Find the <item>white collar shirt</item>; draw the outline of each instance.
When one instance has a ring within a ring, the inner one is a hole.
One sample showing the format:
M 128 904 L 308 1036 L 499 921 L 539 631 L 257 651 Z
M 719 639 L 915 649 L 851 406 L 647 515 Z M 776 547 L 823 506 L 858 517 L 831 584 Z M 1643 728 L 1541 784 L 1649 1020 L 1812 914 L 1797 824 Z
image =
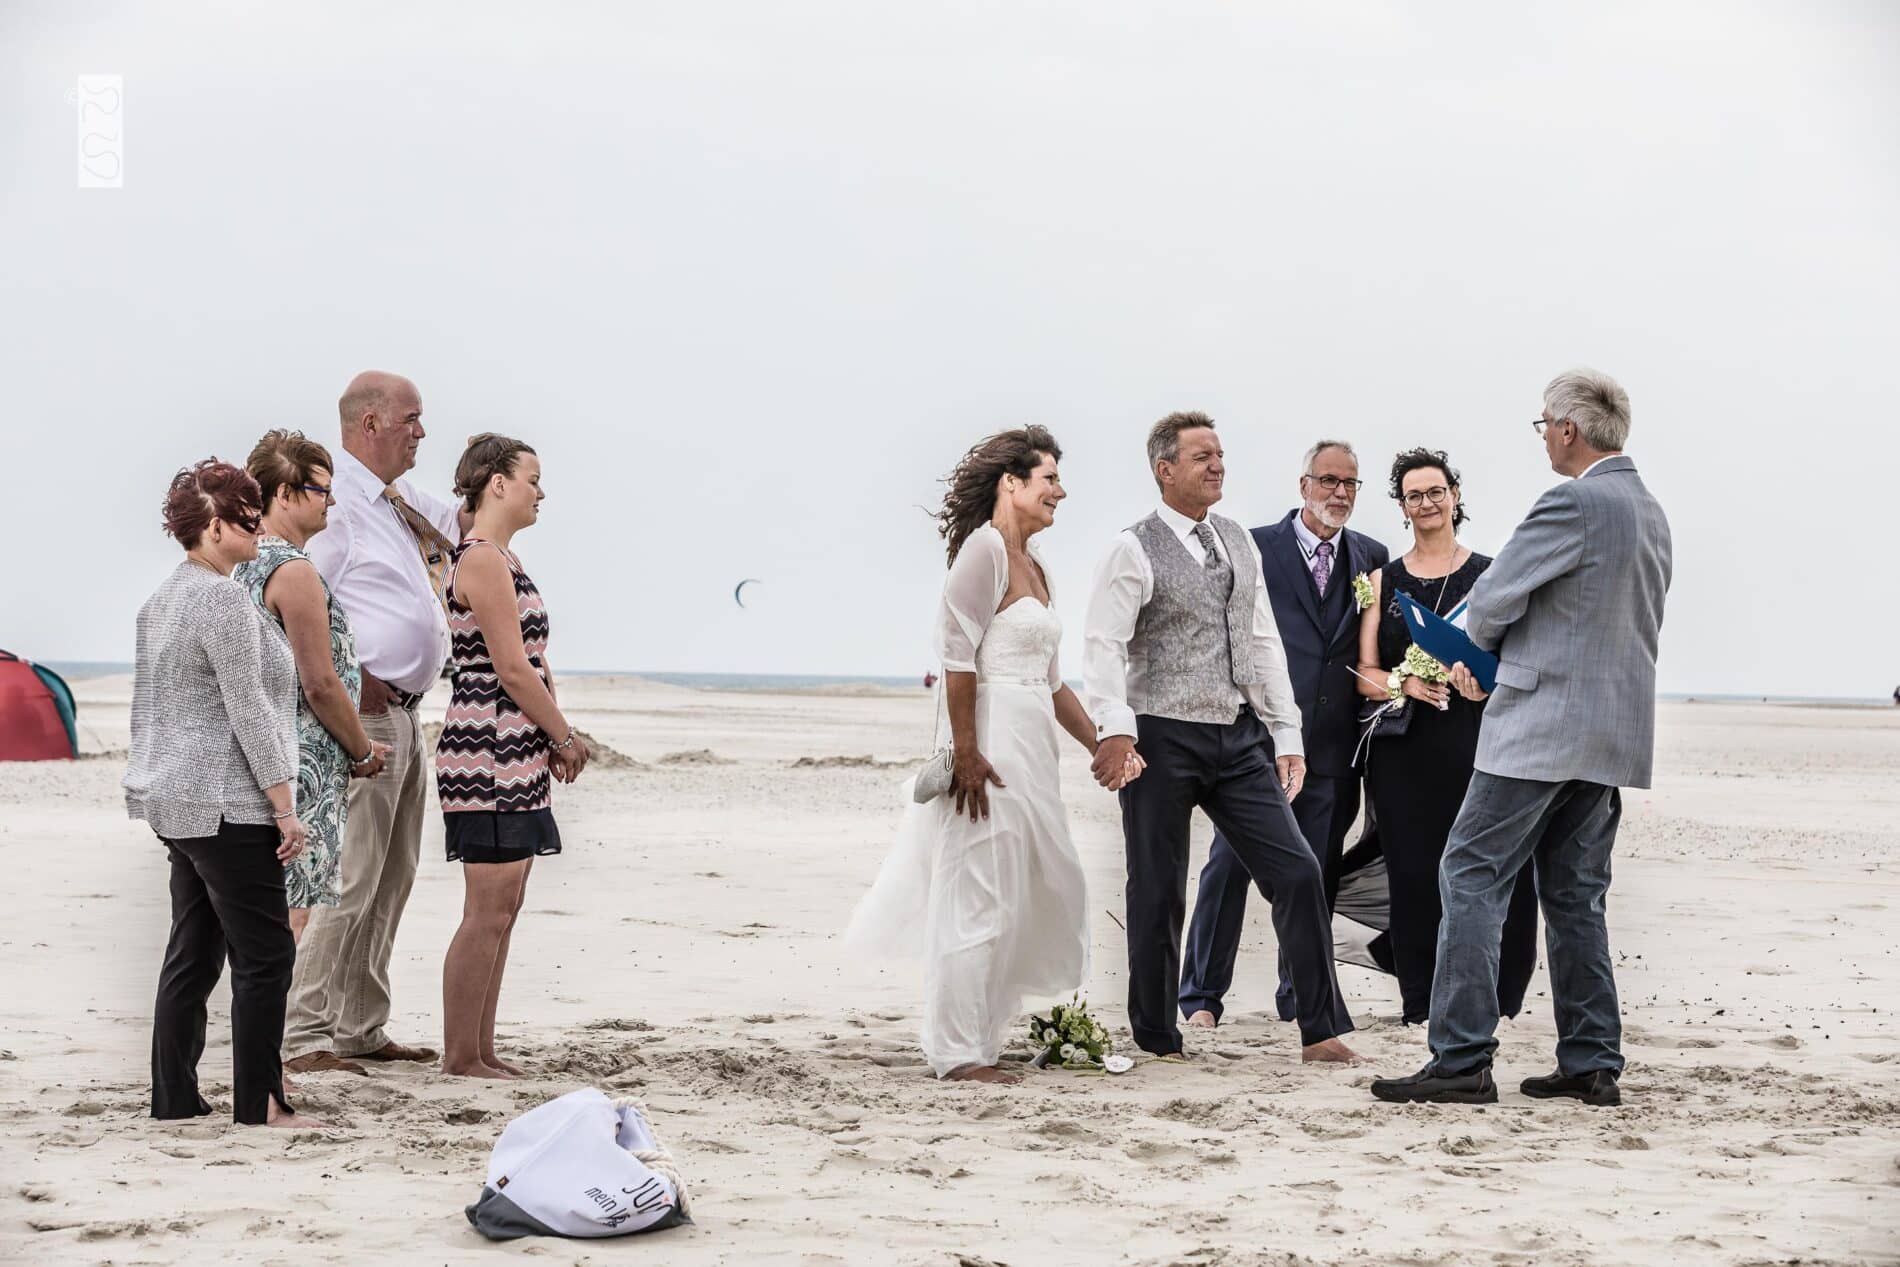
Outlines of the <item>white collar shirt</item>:
M 1614 458 L 1625 456 L 1623 453 L 1613 453 L 1600 458 L 1595 461 L 1576 477 L 1582 478 L 1588 475 L 1598 466 Z
M 1333 564 L 1337 566 L 1341 558 L 1341 541 L 1345 529 L 1336 530 L 1330 538 L 1320 538 L 1304 521 L 1304 513 L 1295 512 L 1292 520 L 1294 533 L 1309 572 L 1313 572 L 1319 545 L 1329 541 L 1333 546 Z
M 449 656 L 450 642 L 446 614 L 431 582 L 416 537 L 392 502 L 382 496 L 386 485 L 351 453 L 338 451 L 333 476 L 334 505 L 330 508 L 327 528 L 309 541 L 306 551 L 348 617 L 363 670 L 400 691 L 422 693 L 436 682 Z M 461 539 L 456 506 L 399 477 L 392 486 L 408 505 L 429 520 L 453 544 Z

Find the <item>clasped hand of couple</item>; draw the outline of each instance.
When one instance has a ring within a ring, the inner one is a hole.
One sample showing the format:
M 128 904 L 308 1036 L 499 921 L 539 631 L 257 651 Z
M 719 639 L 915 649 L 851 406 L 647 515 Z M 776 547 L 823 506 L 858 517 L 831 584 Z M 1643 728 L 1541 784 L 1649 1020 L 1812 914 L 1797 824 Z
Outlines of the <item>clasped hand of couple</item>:
M 1007 786 L 989 763 L 979 752 L 958 747 L 953 769 L 952 780 L 953 803 L 957 814 L 967 812 L 973 821 L 989 818 L 988 785 Z M 1140 776 L 1146 762 L 1132 749 L 1132 741 L 1128 741 L 1111 765 L 1105 765 L 1104 753 L 1116 741 L 1112 738 L 1097 746 L 1093 766 L 1094 777 L 1108 790 L 1117 791 Z
M 1119 734 L 1103 740 L 1096 750 L 1093 766 L 1093 773 L 1099 784 L 1109 791 L 1118 791 L 1138 776 L 1145 767 L 1145 762 L 1134 748 L 1134 738 Z M 1305 773 L 1304 757 L 1297 756 L 1280 756 L 1275 759 L 1276 773 L 1284 793 L 1289 801 L 1297 796 L 1303 784 Z

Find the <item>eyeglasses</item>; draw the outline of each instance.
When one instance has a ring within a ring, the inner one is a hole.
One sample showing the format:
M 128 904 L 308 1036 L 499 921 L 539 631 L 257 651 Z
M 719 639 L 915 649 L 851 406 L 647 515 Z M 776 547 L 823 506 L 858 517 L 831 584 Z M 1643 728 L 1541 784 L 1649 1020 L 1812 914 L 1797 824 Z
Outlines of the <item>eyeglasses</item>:
M 332 487 L 311 483 L 304 483 L 297 486 L 301 491 L 308 492 L 327 499 L 332 496 Z
M 1420 491 L 1416 490 L 1404 493 L 1401 499 L 1406 507 L 1415 509 L 1428 499 L 1433 504 L 1442 504 L 1446 499 L 1450 491 L 1447 486 L 1439 485 Z
M 1532 420 L 1531 424 L 1536 432 L 1540 437 L 1545 434 L 1547 427 L 1561 425 L 1569 421 L 1569 419 L 1549 420 L 1541 418 Z
M 1330 494 L 1342 488 L 1350 495 L 1355 495 L 1364 484 L 1365 480 L 1354 478 L 1344 478 L 1331 475 L 1316 475 L 1308 474 L 1301 477 L 1317 483 L 1326 493 Z

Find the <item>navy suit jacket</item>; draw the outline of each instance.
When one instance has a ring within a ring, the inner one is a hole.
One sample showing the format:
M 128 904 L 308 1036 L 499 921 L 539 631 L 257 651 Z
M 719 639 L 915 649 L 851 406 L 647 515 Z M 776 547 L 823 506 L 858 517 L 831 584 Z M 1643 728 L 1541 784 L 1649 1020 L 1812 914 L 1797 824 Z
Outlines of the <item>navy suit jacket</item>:
M 1301 711 L 1305 755 L 1310 773 L 1338 777 L 1350 775 L 1358 734 L 1359 695 L 1353 670 L 1357 665 L 1360 622 L 1350 588 L 1353 576 L 1386 566 L 1390 558 L 1384 544 L 1346 528 L 1334 539 L 1339 546 L 1328 588 L 1329 596 L 1342 589 L 1345 602 L 1332 619 L 1322 620 L 1322 604 L 1293 527 L 1297 509 L 1277 523 L 1251 530 L 1261 554 L 1264 579 L 1283 645 L 1294 692 Z

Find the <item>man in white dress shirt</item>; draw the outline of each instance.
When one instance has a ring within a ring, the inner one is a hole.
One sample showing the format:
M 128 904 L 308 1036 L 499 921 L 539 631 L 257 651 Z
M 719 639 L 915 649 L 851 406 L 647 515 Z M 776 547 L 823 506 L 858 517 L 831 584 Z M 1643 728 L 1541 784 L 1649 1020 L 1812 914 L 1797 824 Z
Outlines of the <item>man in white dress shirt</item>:
M 392 1009 L 389 968 L 395 934 L 417 871 L 422 823 L 430 790 L 416 705 L 442 672 L 450 647 L 442 587 L 450 553 L 463 528 L 457 508 L 401 478 L 413 467 L 423 432 L 420 395 L 412 381 L 373 370 L 356 376 L 339 402 L 342 430 L 328 527 L 311 539 L 306 550 L 349 619 L 363 673 L 359 711 L 370 738 L 391 747 L 382 775 L 350 783 L 338 906 L 314 908 L 302 940 L 292 985 L 284 1043 L 285 1068 L 293 1072 L 337 1070 L 366 1073 L 359 1061 L 434 1060 L 435 1050 L 398 1043 L 385 1030 Z
M 1085 625 L 1084 691 L 1101 740 L 1092 767 L 1098 782 L 1110 787 L 1132 748 L 1148 763 L 1144 776 L 1120 791 L 1127 864 L 1126 901 L 1131 1029 L 1138 1046 L 1163 1058 L 1179 1058 L 1183 1047 L 1176 1006 L 1192 810 L 1205 810 L 1272 905 L 1275 929 L 1294 985 L 1305 1061 L 1357 1062 L 1339 1036 L 1353 1029 L 1334 977 L 1330 923 L 1320 865 L 1288 807 L 1305 777 L 1301 723 L 1255 543 L 1241 525 L 1209 512 L 1222 495 L 1225 457 L 1212 420 L 1200 412 L 1172 413 L 1150 428 L 1147 454 L 1162 497 L 1162 507 L 1120 534 L 1098 570 Z M 1269 765 L 1261 742 L 1270 735 L 1277 758 Z

